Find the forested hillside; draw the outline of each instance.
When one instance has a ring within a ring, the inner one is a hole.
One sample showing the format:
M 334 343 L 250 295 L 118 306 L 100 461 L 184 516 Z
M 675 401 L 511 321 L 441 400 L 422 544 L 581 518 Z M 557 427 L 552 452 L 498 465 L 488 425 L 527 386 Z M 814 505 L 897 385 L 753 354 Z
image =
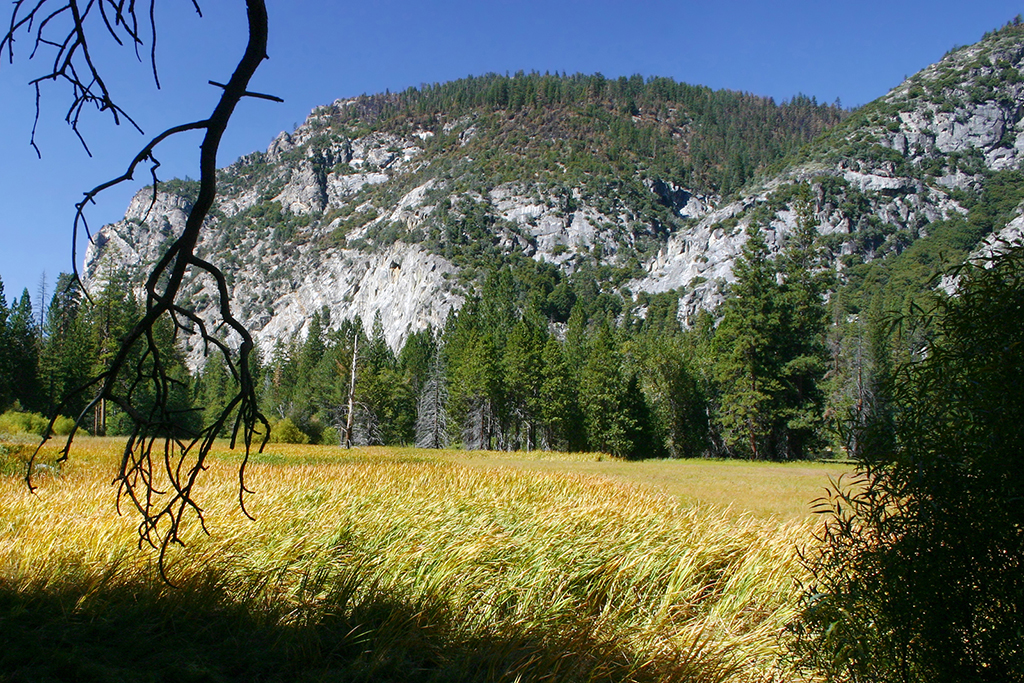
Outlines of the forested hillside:
M 280 438 L 476 448 L 597 450 L 630 457 L 714 455 L 777 459 L 858 455 L 862 428 L 881 411 L 880 391 L 893 367 L 919 354 L 935 333 L 927 324 L 900 326 L 901 315 L 945 296 L 939 275 L 997 236 L 1011 237 L 1021 224 L 1024 84 L 1022 28 L 1013 23 L 917 74 L 886 96 L 851 114 L 800 96 L 781 104 L 759 97 L 654 79 L 527 74 L 495 75 L 336 102 L 314 111 L 303 125 L 221 171 L 220 196 L 199 251 L 223 265 L 234 302 L 261 343 L 260 392 Z M 104 228 L 90 248 L 85 269 L 94 304 L 62 286 L 45 316 L 33 316 L 27 294 L 4 310 L 5 351 L 39 361 L 4 361 L 4 402 L 50 412 L 64 389 L 100 366 L 117 333 L 100 301 L 115 301 L 128 320 L 135 304 L 129 295 L 189 208 L 195 184 L 185 179 L 139 192 L 123 221 Z M 195 345 L 167 348 L 181 359 L 181 406 L 214 407 L 226 394 L 228 373 Z M 191 306 L 208 321 L 220 300 L 212 281 L 190 283 Z M 104 429 L 117 431 L 117 410 L 110 410 Z M 30 379 L 12 379 L 29 367 L 38 368 Z

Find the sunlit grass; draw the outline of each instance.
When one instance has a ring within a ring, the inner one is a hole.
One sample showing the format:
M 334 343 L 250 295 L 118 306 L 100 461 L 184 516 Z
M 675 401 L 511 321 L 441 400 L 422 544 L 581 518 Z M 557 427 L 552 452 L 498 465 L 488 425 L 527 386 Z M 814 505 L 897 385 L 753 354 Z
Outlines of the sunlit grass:
M 79 660 L 71 661 L 37 638 L 0 655 L 0 671 L 20 671 L 25 678 L 63 677 L 52 670 L 59 663 L 81 678 L 126 680 L 126 659 L 166 677 L 208 680 L 473 680 L 746 681 L 776 675 L 778 636 L 793 613 L 797 547 L 808 538 L 809 525 L 683 502 L 682 497 L 646 486 L 584 473 L 508 466 L 501 461 L 528 462 L 542 456 L 521 454 L 494 460 L 498 467 L 481 467 L 485 454 L 432 453 L 414 449 L 352 449 L 274 445 L 250 464 L 249 481 L 257 493 L 247 499 L 256 521 L 247 521 L 237 508 L 237 455 L 218 453 L 201 492 L 211 536 L 192 528 L 186 550 L 173 550 L 167 571 L 178 590 L 163 585 L 155 572 L 152 551 L 137 549 L 136 519 L 114 513 L 112 479 L 119 441 L 83 438 L 59 477 L 41 468 L 37 495 L 30 494 L 18 476 L 0 478 L 0 628 L 21 639 L 26 629 L 58 643 L 74 641 Z M 141 629 L 146 650 L 120 632 Z M 553 462 L 596 462 L 595 454 Z M 91 675 L 75 668 L 87 661 Z

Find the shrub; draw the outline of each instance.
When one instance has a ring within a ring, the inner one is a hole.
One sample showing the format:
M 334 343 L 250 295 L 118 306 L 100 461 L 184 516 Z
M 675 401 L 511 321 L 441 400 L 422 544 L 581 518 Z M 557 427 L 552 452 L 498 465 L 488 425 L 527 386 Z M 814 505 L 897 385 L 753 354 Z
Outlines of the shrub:
M 309 444 L 309 436 L 300 430 L 291 419 L 286 417 L 275 424 L 272 428 L 270 437 L 270 441 L 276 443 Z
M 8 411 L 0 416 L 0 433 L 17 434 L 30 434 L 42 437 L 48 425 L 49 421 L 41 415 L 37 413 L 33 413 L 12 411 Z
M 60 436 L 65 436 L 71 433 L 71 431 L 74 427 L 74 420 L 68 417 L 62 416 L 58 416 L 54 423 L 53 428 L 54 434 Z
M 340 434 L 336 428 L 332 426 L 324 428 L 320 436 L 319 444 L 328 445 L 339 445 L 341 442 Z
M 795 652 L 805 667 L 820 670 L 831 680 L 887 682 L 1024 681 L 1024 481 L 1019 475 L 1024 437 L 1024 327 L 1011 321 L 1024 319 L 1024 244 L 1007 250 L 985 266 L 967 266 L 960 271 L 957 295 L 938 301 L 935 313 L 940 334 L 921 360 L 903 365 L 888 388 L 890 419 L 872 429 L 856 487 L 837 487 L 827 502 L 832 515 L 821 538 L 823 546 L 805 562 L 814 579 L 806 593 L 802 619 L 795 625 Z

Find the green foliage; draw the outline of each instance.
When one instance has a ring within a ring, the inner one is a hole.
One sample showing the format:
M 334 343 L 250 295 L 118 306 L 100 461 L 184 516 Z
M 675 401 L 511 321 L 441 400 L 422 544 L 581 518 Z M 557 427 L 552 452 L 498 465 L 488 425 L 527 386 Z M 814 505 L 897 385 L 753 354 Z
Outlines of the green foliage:
M 807 591 L 803 617 L 797 626 L 795 651 L 805 666 L 844 680 L 897 681 L 1024 681 L 1024 642 L 1021 638 L 1024 609 L 1024 491 L 1019 474 L 1024 430 L 1024 328 L 1015 322 L 1024 319 L 1024 246 L 1008 248 L 992 265 L 962 267 L 956 296 L 938 299 L 931 314 L 938 335 L 921 358 L 902 363 L 886 388 L 892 418 L 868 426 L 860 477 L 853 487 L 838 487 L 824 504 L 832 510 L 820 551 L 807 559 L 813 580 Z
M 708 408 L 713 399 L 714 389 L 709 371 L 710 341 L 714 333 L 713 321 L 709 313 L 700 317 L 690 334 L 671 336 L 653 332 L 641 340 L 639 351 L 642 383 L 648 404 L 653 412 L 655 428 L 663 434 L 664 448 L 670 457 L 685 458 L 702 457 L 712 452 L 712 426 Z
M 510 77 L 493 74 L 415 88 L 393 94 L 364 96 L 345 106 L 324 108 L 320 122 L 335 135 L 357 137 L 377 129 L 404 135 L 417 127 L 441 128 L 440 123 L 470 119 L 446 135 L 437 135 L 427 145 L 429 154 L 451 155 L 452 164 L 467 153 L 474 159 L 468 181 L 476 178 L 490 186 L 534 176 L 545 182 L 570 182 L 594 197 L 605 196 L 614 201 L 619 191 L 645 203 L 649 194 L 622 181 L 641 171 L 702 191 L 728 194 L 746 183 L 757 171 L 795 149 L 844 117 L 845 111 L 801 95 L 779 105 L 769 98 L 678 83 L 670 79 L 633 77 L 611 80 L 599 75 L 516 74 Z M 458 135 L 473 124 L 478 134 L 468 141 Z M 659 212 L 655 201 L 646 206 L 653 216 Z
M 825 373 L 825 323 L 823 297 L 827 289 L 823 257 L 806 206 L 779 264 L 769 261 L 767 246 L 756 223 L 748 228 L 748 239 L 733 269 L 737 279 L 725 304 L 723 318 L 714 338 L 714 373 L 719 389 L 717 413 L 726 447 L 737 455 L 755 459 L 803 459 L 817 448 L 823 399 L 819 385 Z
M 83 298 L 76 280 L 68 274 L 61 274 L 57 280 L 44 325 L 44 343 L 39 360 L 39 374 L 42 381 L 47 411 L 51 413 L 56 410 L 77 416 L 85 407 L 90 398 L 78 390 L 91 379 L 93 371 L 93 347 L 88 316 L 81 311 Z
M 15 435 L 32 435 L 40 437 L 45 436 L 50 420 L 39 414 L 10 410 L 0 415 L 0 433 Z M 58 416 L 54 424 L 52 433 L 56 435 L 68 435 L 74 422 L 68 417 Z
M 310 442 L 309 436 L 300 430 L 290 418 L 285 417 L 272 425 L 270 441 L 276 443 L 306 444 Z
M 11 312 L 8 308 L 2 278 L 0 278 L 0 410 L 6 408 L 15 398 L 16 387 L 12 385 L 14 369 L 12 363 L 8 325 L 8 319 Z
M 775 267 L 769 262 L 767 246 L 757 224 L 750 226 L 741 257 L 737 259 L 733 270 L 737 278 L 725 307 L 723 318 L 714 338 L 714 349 L 716 353 L 715 378 L 721 388 L 718 413 L 726 446 L 735 452 L 754 459 L 773 457 L 774 451 L 771 441 L 776 416 L 772 397 L 780 391 L 778 362 L 775 345 L 781 332 L 780 293 L 776 280 Z
M 14 411 L 8 411 L 0 415 L 0 433 L 15 434 L 29 434 L 43 437 L 49 422 L 45 417 L 37 413 L 30 413 Z
M 186 177 L 184 180 L 176 178 L 159 182 L 159 191 L 179 196 L 185 198 L 190 206 L 198 197 L 200 185 L 199 181 Z M 153 188 L 150 185 L 148 189 Z
M 74 420 L 69 417 L 58 415 L 54 421 L 52 430 L 54 435 L 59 436 L 65 436 L 69 435 L 74 427 Z
M 925 227 L 927 233 L 899 252 L 865 263 L 853 264 L 844 271 L 843 297 L 851 314 L 866 311 L 874 297 L 881 292 L 883 310 L 904 312 L 926 300 L 939 275 L 963 261 L 982 239 L 1005 226 L 1024 199 L 1024 173 L 1014 170 L 987 173 L 979 195 L 965 197 L 963 202 L 968 208 L 967 216 L 932 222 Z
M 5 334 L 5 353 L 7 362 L 8 400 L 16 401 L 29 410 L 42 410 L 44 401 L 42 395 L 38 373 L 39 351 L 39 336 L 38 325 L 34 319 L 32 301 L 26 288 L 17 302 L 12 304 L 8 313 Z

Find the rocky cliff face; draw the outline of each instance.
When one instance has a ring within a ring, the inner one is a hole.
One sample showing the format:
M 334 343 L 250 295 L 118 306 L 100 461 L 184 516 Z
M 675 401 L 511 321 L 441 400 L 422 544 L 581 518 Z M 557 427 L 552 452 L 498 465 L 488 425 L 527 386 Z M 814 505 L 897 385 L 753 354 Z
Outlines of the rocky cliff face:
M 304 331 L 313 312 L 327 308 L 333 324 L 359 315 L 367 324 L 379 316 L 389 343 L 396 348 L 410 332 L 441 324 L 474 291 L 480 272 L 511 257 L 551 262 L 568 274 L 584 266 L 602 267 L 633 292 L 678 292 L 683 322 L 701 308 L 714 308 L 725 296 L 747 224 L 760 223 L 772 248 L 781 248 L 803 210 L 827 238 L 837 270 L 843 270 L 843 256 L 880 259 L 927 233 L 930 223 L 964 212 L 990 172 L 1019 168 L 1024 155 L 1024 41 L 1020 29 L 1005 29 L 977 44 L 951 53 L 809 144 L 784 168 L 723 203 L 711 188 L 701 191 L 622 151 L 626 164 L 591 138 L 571 136 L 582 115 L 565 122 L 557 111 L 535 113 L 528 126 L 514 127 L 515 116 L 506 109 L 390 120 L 385 126 L 352 115 L 366 100 L 341 100 L 316 110 L 295 132 L 278 135 L 265 152 L 248 155 L 221 172 L 219 197 L 198 252 L 224 266 L 236 309 L 265 350 Z M 104 227 L 88 250 L 85 271 L 93 287 L 113 268 L 128 268 L 138 283 L 170 237 L 182 228 L 189 205 L 189 183 L 171 183 L 156 193 L 144 189 L 133 200 L 123 221 Z M 698 141 L 687 116 L 663 109 L 627 113 L 624 125 L 662 136 L 681 158 L 693 158 Z M 188 285 L 191 303 L 202 317 L 211 319 L 217 296 L 213 283 L 198 279 Z
M 768 244 L 777 251 L 795 226 L 801 196 L 792 189 L 801 184 L 809 185 L 813 195 L 808 207 L 819 233 L 829 236 L 837 269 L 842 270 L 844 254 L 876 259 L 901 249 L 920 236 L 927 235 L 929 223 L 967 213 L 967 205 L 977 197 L 988 173 L 1020 168 L 1024 157 L 1024 41 L 1020 27 L 1007 28 L 975 45 L 960 48 L 908 80 L 808 146 L 789 167 L 703 217 L 692 229 L 671 235 L 664 249 L 647 264 L 648 274 L 632 283 L 637 290 L 656 291 L 684 290 L 681 313 L 690 316 L 698 309 L 717 306 L 732 275 L 731 267 L 745 240 L 744 228 L 755 221 L 765 227 Z M 1009 225 L 1003 237 L 1020 233 Z

